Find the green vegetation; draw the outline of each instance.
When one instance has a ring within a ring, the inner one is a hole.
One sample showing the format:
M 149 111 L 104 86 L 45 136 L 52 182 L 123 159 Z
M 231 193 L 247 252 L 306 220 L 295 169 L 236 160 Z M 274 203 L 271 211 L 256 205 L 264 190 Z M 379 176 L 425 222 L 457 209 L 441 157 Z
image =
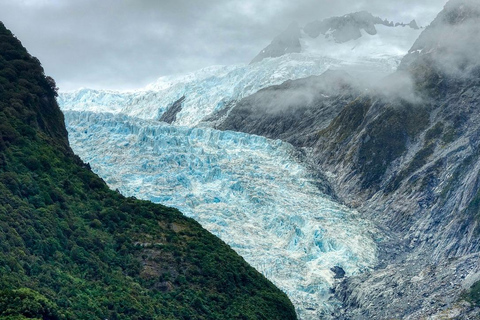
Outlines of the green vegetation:
M 326 129 L 320 132 L 320 136 L 334 141 L 332 148 L 340 148 L 348 144 L 351 138 L 363 131 L 357 154 L 356 169 L 362 176 L 362 188 L 367 189 L 382 182 L 385 173 L 390 164 L 406 152 L 408 142 L 414 140 L 429 124 L 429 114 L 427 108 L 411 104 L 406 101 L 401 101 L 392 105 L 381 101 L 375 102 L 375 108 L 381 111 L 379 116 L 369 122 L 367 114 L 373 106 L 372 101 L 367 95 L 357 99 L 345 107 Z M 416 157 L 414 166 L 418 167 L 431 150 L 424 150 Z M 351 157 L 352 152 L 346 156 Z M 335 154 L 335 149 L 330 152 Z
M 439 138 L 444 131 L 444 124 L 441 122 L 437 122 L 433 127 L 426 132 L 425 137 L 425 144 L 429 144 L 430 143 L 434 140 Z
M 477 281 L 468 291 L 463 297 L 465 299 L 473 304 L 478 307 L 479 305 L 480 307 L 480 281 Z
M 407 168 L 398 173 L 393 180 L 389 183 L 385 189 L 386 194 L 396 190 L 400 186 L 401 182 L 417 170 L 424 166 L 427 162 L 428 158 L 434 153 L 435 148 L 435 144 L 429 144 L 416 153 L 412 160 L 409 164 Z
M 296 319 L 294 309 L 288 298 L 221 241 L 206 231 L 195 221 L 185 217 L 177 210 L 123 196 L 109 189 L 69 148 L 62 115 L 55 101 L 56 90 L 54 80 L 45 76 L 38 60 L 29 55 L 18 40 L 0 23 L 0 319 L 265 319 Z
M 448 144 L 453 142 L 454 140 L 455 142 L 456 134 L 455 129 L 452 127 L 448 127 L 445 131 L 443 136 L 442 137 L 442 141 L 444 144 Z
M 424 166 L 428 162 L 428 158 L 434 153 L 436 146 L 436 142 L 441 136 L 444 130 L 444 126 L 442 122 L 438 122 L 430 129 L 425 133 L 425 138 L 422 149 L 418 151 L 408 165 L 407 168 L 399 172 L 388 184 L 385 189 L 385 193 L 389 193 L 395 191 L 400 185 L 402 181 L 403 181 L 416 171 Z M 423 188 L 427 184 L 428 179 L 429 178 L 425 177 L 422 182 Z M 429 175 L 430 175 L 436 170 L 432 170 Z M 434 167 L 441 165 L 436 163 Z M 413 183 L 413 180 L 408 182 Z
M 474 194 L 465 211 L 468 215 L 469 216 L 480 222 L 480 189 L 478 189 L 475 194 Z M 477 234 L 480 234 L 480 229 L 478 226 L 476 230 Z

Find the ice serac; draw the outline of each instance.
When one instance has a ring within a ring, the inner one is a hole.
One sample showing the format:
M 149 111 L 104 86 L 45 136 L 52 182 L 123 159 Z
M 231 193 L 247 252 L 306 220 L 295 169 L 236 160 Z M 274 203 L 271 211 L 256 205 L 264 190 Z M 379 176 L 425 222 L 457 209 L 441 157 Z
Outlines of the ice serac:
M 356 212 L 336 203 L 320 192 L 316 186 L 318 182 L 300 160 L 301 156 L 290 144 L 253 135 L 228 131 L 224 132 L 208 128 L 191 128 L 175 126 L 118 115 L 70 111 L 65 114 L 72 146 L 112 188 L 118 188 L 123 194 L 149 200 L 178 208 L 225 241 L 249 262 L 288 294 L 294 304 L 301 319 L 326 318 L 336 304 L 330 291 L 341 269 L 349 276 L 369 269 L 376 261 L 376 246 L 371 234 L 375 232 L 372 225 L 358 218 Z
M 249 65 L 216 66 L 183 75 L 161 77 L 157 82 L 140 90 L 123 92 L 83 89 L 66 93 L 61 93 L 58 101 L 63 110 L 70 110 L 121 113 L 144 119 L 158 119 L 173 106 L 176 101 L 185 96 L 181 109 L 175 113 L 175 120 L 171 119 L 175 125 L 195 126 L 211 115 L 266 87 L 281 84 L 285 81 L 320 75 L 328 70 L 344 71 L 355 77 L 376 81 L 395 71 L 402 58 L 408 51 L 421 31 L 406 27 L 392 27 L 381 24 L 375 26 L 376 35 L 369 35 L 365 29 L 357 30 L 364 36 L 339 43 L 332 37 L 322 37 L 312 38 L 293 25 L 287 30 L 283 44 L 278 46 L 285 54 L 275 58 L 270 57 Z M 303 49 L 298 53 L 298 41 Z M 301 37 L 296 37 L 300 31 Z
M 116 92 L 81 89 L 77 91 L 59 94 L 59 103 L 63 110 L 86 110 L 90 111 L 120 113 L 144 119 L 159 119 L 176 101 L 185 96 L 181 110 L 176 115 L 174 124 L 192 126 L 196 125 L 205 117 L 216 111 L 224 109 L 229 104 L 272 84 L 279 84 L 289 79 L 302 78 L 314 74 L 320 74 L 331 68 L 341 67 L 343 62 L 334 58 L 320 57 L 314 60 L 296 53 L 276 59 L 270 59 L 251 66 L 245 65 L 209 67 L 195 72 L 184 75 L 163 77 L 153 84 L 144 89 L 130 92 Z M 391 61 L 382 61 L 378 66 L 391 70 L 395 64 L 390 65 Z

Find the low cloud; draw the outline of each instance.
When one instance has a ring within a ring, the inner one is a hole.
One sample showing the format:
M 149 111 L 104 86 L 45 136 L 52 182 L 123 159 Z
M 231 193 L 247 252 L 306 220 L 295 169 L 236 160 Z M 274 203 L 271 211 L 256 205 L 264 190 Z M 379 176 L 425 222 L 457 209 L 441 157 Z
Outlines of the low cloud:
M 179 0 L 173 1 L 133 0 L 118 1 L 112 0 L 99 1 L 87 0 L 0 0 L 0 19 L 11 29 L 30 51 L 42 61 L 47 73 L 55 78 L 60 88 L 64 90 L 83 87 L 126 89 L 142 87 L 163 75 L 188 72 L 211 65 L 247 63 L 279 33 L 293 21 L 297 21 L 302 25 L 310 21 L 367 9 L 374 14 L 390 20 L 408 22 L 415 17 L 420 25 L 427 25 L 442 8 L 445 0 L 412 1 L 406 0 L 401 2 L 390 0 L 358 1 L 346 0 L 331 1 L 305 0 L 294 1 L 280 0 L 257 1 L 253 0 Z
M 241 102 L 254 109 L 253 114 L 258 113 L 259 117 L 266 113 L 274 114 L 279 113 L 294 113 L 299 108 L 311 108 L 315 106 L 320 107 L 325 103 L 329 104 L 340 96 L 350 94 L 354 95 L 359 94 L 365 89 L 357 80 L 344 71 L 337 71 L 329 70 L 319 76 L 312 76 L 307 78 L 284 82 L 283 84 L 266 88 L 247 98 Z

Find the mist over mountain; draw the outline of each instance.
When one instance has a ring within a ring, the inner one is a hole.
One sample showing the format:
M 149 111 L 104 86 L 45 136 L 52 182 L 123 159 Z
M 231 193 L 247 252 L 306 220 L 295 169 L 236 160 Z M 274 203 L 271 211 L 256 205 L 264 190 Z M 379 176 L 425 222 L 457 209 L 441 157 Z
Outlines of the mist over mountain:
M 98 111 L 121 113 L 144 119 L 160 119 L 165 112 L 175 114 L 175 120 L 168 116 L 168 121 L 177 125 L 197 125 L 217 112 L 228 109 L 243 98 L 271 85 L 279 85 L 286 81 L 320 75 L 328 70 L 347 72 L 358 81 L 370 86 L 396 70 L 401 60 L 416 40 L 422 30 L 404 26 L 389 26 L 393 23 L 383 21 L 365 12 L 361 12 L 334 19 L 327 19 L 328 25 L 342 25 L 336 20 L 345 21 L 349 25 L 353 24 L 359 31 L 366 24 L 371 23 L 373 29 L 377 32 L 374 36 L 366 35 L 339 42 L 334 41 L 334 37 L 327 38 L 323 36 L 314 39 L 304 33 L 295 22 L 290 26 L 284 37 L 280 35 L 277 40 L 283 43 L 295 42 L 291 49 L 282 47 L 279 54 L 249 65 L 213 66 L 183 75 L 161 77 L 155 82 L 141 90 L 123 92 L 108 90 L 93 90 L 85 88 L 69 92 L 60 92 L 59 103 L 63 110 Z M 380 20 L 381 25 L 373 25 Z
M 284 32 L 279 35 L 250 62 L 255 63 L 267 58 L 272 58 L 295 52 L 299 53 L 311 50 L 308 45 L 308 41 L 312 42 L 316 39 L 321 40 L 319 37 L 329 40 L 336 43 L 343 43 L 365 37 L 374 36 L 378 34 L 377 27 L 382 26 L 391 28 L 402 27 L 406 27 L 416 30 L 420 29 L 414 19 L 408 24 L 400 23 L 396 23 L 376 17 L 366 11 L 362 11 L 349 14 L 339 17 L 328 18 L 321 21 L 317 20 L 307 24 L 302 28 L 296 23 L 292 23 Z

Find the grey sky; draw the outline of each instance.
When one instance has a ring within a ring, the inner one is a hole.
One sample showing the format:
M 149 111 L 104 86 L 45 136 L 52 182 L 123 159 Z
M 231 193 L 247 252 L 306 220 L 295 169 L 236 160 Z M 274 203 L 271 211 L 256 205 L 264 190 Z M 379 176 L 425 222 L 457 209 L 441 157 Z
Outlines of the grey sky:
M 442 8 L 447 0 L 372 0 L 368 1 L 346 0 L 172 0 L 0 0 L 0 20 L 18 37 L 31 53 L 41 60 L 47 74 L 55 78 L 62 91 L 80 87 L 125 89 L 141 87 L 164 75 L 193 71 L 209 65 L 247 63 L 280 32 L 295 20 L 302 25 L 311 21 L 362 10 L 396 22 L 408 22 L 415 18 L 420 25 L 427 26 Z

